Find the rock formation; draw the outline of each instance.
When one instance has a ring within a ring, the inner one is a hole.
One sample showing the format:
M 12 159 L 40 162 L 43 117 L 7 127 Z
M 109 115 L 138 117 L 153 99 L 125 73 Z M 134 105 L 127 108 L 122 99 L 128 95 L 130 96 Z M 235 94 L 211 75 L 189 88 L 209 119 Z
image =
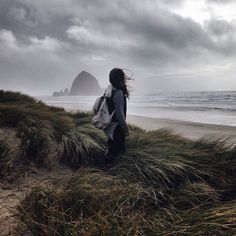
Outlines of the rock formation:
M 95 77 L 89 73 L 85 71 L 82 71 L 75 79 L 72 85 L 69 95 L 74 96 L 92 95 L 96 95 L 100 93 L 101 91 L 101 89 Z
M 67 87 L 64 91 L 62 90 L 58 92 L 54 92 L 53 95 L 54 96 L 69 96 L 67 95 L 74 96 L 83 96 L 96 95 L 100 94 L 102 90 L 99 85 L 96 78 L 92 75 L 89 73 L 85 71 L 82 71 L 75 79 L 72 84 L 70 91 L 69 91 Z

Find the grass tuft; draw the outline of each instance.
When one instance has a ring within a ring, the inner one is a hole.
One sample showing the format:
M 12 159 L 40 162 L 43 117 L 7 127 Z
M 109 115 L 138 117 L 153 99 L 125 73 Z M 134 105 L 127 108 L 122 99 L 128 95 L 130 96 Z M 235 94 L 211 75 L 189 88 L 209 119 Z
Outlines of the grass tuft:
M 73 176 L 63 180 L 56 184 L 54 188 L 46 190 L 38 188 L 30 193 L 21 204 L 20 210 L 21 214 L 21 219 L 25 224 L 30 226 L 32 232 L 35 232 L 35 235 L 96 235 L 135 235 L 138 231 L 138 235 L 143 235 L 144 231 L 142 228 L 146 221 L 144 212 L 148 212 L 147 217 L 152 214 L 159 208 L 157 204 L 153 193 L 149 190 L 145 190 L 141 186 L 131 184 L 127 182 L 95 170 L 88 170 L 81 170 Z
M 100 132 L 93 128 L 94 129 L 85 126 L 83 127 L 79 127 L 70 131 L 65 135 L 62 138 L 63 152 L 62 156 L 61 161 L 70 165 L 71 167 L 76 168 L 80 167 L 84 165 L 94 164 L 94 163 L 98 157 L 99 158 L 105 150 L 104 143 L 101 132 Z M 98 141 L 100 141 L 100 145 L 99 143 Z M 103 140 L 103 145 L 102 143 Z
M 5 175 L 7 173 L 9 173 L 11 168 L 12 168 L 13 164 L 13 159 L 11 155 L 10 154 L 10 149 L 7 145 L 3 140 L 0 140 L 0 175 L 1 177 Z
M 19 207 L 21 220 L 31 231 L 35 235 L 146 235 L 211 235 L 212 232 L 216 235 L 234 235 L 235 229 L 235 202 L 231 202 L 220 205 L 217 198 L 214 198 L 215 191 L 203 183 L 187 184 L 181 189 L 173 194 L 165 205 L 157 200 L 157 196 L 153 188 L 144 188 L 140 185 L 131 183 L 103 172 L 91 169 L 80 169 L 77 173 L 59 181 L 52 187 L 47 189 L 43 188 L 37 188 L 27 195 Z
M 53 139 L 53 130 L 49 123 L 38 120 L 29 119 L 25 119 L 18 124 L 17 129 L 17 136 L 20 138 L 21 142 L 21 146 L 20 146 L 23 156 L 28 159 L 37 163 L 42 164 L 44 163 L 44 161 L 48 155 L 49 154 L 49 150 Z

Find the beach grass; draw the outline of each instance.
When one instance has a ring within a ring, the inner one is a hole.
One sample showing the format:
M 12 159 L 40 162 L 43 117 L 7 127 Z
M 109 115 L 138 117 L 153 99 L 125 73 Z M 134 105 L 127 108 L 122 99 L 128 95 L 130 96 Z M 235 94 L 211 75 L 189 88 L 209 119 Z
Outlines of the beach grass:
M 0 179 L 12 173 L 16 164 L 17 159 L 19 158 L 20 152 L 20 143 L 16 135 L 16 131 L 13 129 L 3 128 L 5 129 L 0 129 Z
M 50 107 L 27 96 L 16 93 L 2 92 L 0 108 L 0 129 L 12 129 L 16 134 L 16 138 L 19 142 L 20 157 L 44 166 L 48 159 L 54 157 L 54 161 L 69 166 L 73 171 L 67 176 L 55 181 L 53 185 L 46 187 L 38 187 L 28 192 L 18 207 L 20 221 L 30 230 L 33 235 L 187 235 L 236 235 L 236 149 L 228 146 L 226 140 L 202 140 L 192 141 L 175 134 L 166 129 L 147 131 L 136 126 L 130 125 L 130 135 L 127 139 L 127 152 L 116 159 L 113 166 L 109 168 L 100 165 L 104 158 L 103 154 L 106 148 L 106 139 L 104 133 L 91 125 L 92 114 L 84 112 L 71 113 L 59 108 Z M 7 168 L 8 164 L 4 164 L 11 160 L 9 153 L 9 148 L 4 142 L 0 143 L 0 166 Z
M 159 195 L 152 187 L 146 188 L 139 184 L 130 182 L 101 171 L 86 168 L 88 169 L 81 169 L 75 174 L 57 182 L 53 187 L 48 189 L 42 188 L 37 188 L 27 195 L 19 207 L 21 219 L 28 227 L 34 235 L 234 235 L 235 231 L 235 220 L 236 214 L 235 201 L 220 202 L 216 191 L 210 187 L 205 183 L 188 183 L 172 193 L 165 201 L 161 200 L 163 197 L 160 189 Z
M 105 145 L 104 141 L 105 139 L 104 135 L 93 127 L 89 127 L 85 125 L 84 126 L 73 129 L 67 133 L 62 137 L 62 146 L 63 152 L 61 156 L 61 161 L 67 164 L 73 168 L 78 168 L 84 165 L 91 165 L 97 161 L 95 160 L 105 152 Z
M 44 120 L 44 121 L 28 118 L 30 119 L 25 119 L 18 124 L 17 129 L 17 135 L 20 140 L 21 140 L 21 144 L 20 148 L 23 156 L 29 160 L 31 160 L 37 163 L 42 164 L 44 163 L 44 159 L 47 158 L 49 151 L 50 147 L 52 144 L 54 136 L 53 135 L 53 129 L 50 125 L 50 123 Z
M 1 176 L 5 175 L 3 174 L 9 172 L 13 164 L 13 159 L 10 155 L 10 150 L 8 146 L 4 141 L 5 140 L 0 140 L 0 176 Z

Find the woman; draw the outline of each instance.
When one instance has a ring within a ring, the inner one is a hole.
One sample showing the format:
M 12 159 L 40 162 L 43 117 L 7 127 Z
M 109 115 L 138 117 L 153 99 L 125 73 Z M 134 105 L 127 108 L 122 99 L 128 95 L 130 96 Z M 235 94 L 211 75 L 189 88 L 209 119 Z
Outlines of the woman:
M 110 84 L 105 92 L 105 96 L 108 97 L 108 106 L 110 114 L 115 111 L 112 117 L 111 123 L 109 127 L 105 131 L 104 129 L 106 135 L 108 139 L 107 141 L 106 164 L 113 164 L 114 158 L 121 154 L 125 152 L 125 136 L 129 135 L 129 130 L 128 126 L 126 122 L 127 100 L 129 93 L 126 82 L 127 81 L 127 77 L 122 69 L 115 68 L 110 71 L 109 78 Z

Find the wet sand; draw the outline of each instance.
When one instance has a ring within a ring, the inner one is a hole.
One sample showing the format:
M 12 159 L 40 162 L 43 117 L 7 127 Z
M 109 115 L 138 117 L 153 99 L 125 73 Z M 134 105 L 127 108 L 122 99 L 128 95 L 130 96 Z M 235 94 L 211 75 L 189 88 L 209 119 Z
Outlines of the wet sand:
M 170 119 L 150 118 L 146 117 L 138 116 L 135 116 L 131 115 L 127 117 L 128 123 L 136 125 L 147 130 L 153 130 L 163 128 L 171 129 L 172 130 L 176 133 L 183 136 L 184 137 L 192 139 L 207 138 L 215 138 L 217 137 L 225 139 L 226 138 L 230 138 L 230 143 L 236 145 L 236 127 L 220 125 L 207 124 L 190 122 L 174 120 Z

